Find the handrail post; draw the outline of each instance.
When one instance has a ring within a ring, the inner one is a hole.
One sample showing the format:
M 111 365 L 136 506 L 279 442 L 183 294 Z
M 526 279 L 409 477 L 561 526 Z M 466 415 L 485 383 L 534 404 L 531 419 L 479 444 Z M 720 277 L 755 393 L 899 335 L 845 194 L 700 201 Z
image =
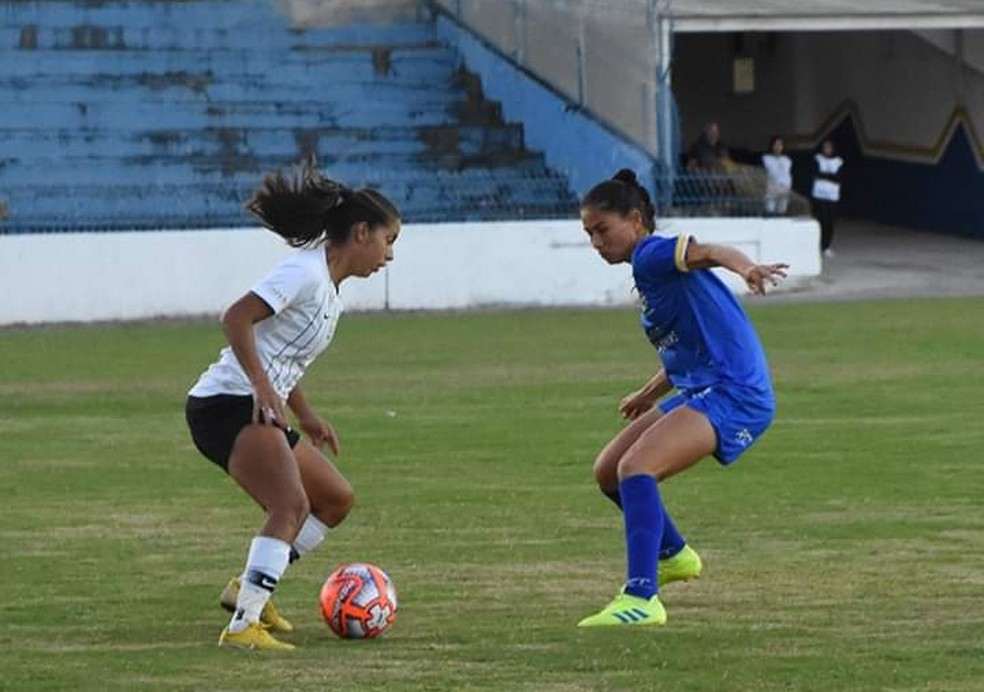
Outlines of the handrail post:
M 514 34 L 515 46 L 514 57 L 518 65 L 523 66 L 525 60 L 526 36 L 526 19 L 527 5 L 526 0 L 516 0 L 514 7 Z
M 665 189 L 661 195 L 669 203 L 672 195 L 677 164 L 674 149 L 674 115 L 672 85 L 672 46 L 673 34 L 672 15 L 670 5 L 672 0 L 649 0 L 648 13 L 650 29 L 650 44 L 654 53 L 656 93 L 654 106 L 656 113 L 655 119 L 657 155 L 664 179 Z
M 577 82 L 578 104 L 584 108 L 587 104 L 588 99 L 587 86 L 586 63 L 586 23 L 583 11 L 578 13 L 578 37 L 576 48 L 576 72 Z

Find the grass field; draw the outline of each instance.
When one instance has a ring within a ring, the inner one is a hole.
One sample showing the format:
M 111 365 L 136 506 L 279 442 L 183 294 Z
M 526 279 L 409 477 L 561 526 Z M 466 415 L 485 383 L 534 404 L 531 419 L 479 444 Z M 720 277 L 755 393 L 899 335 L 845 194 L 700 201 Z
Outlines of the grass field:
M 0 689 L 393 690 L 984 690 L 984 301 L 960 300 L 823 305 L 771 304 L 765 299 L 750 308 L 769 352 L 780 403 L 775 428 L 731 470 L 708 461 L 664 486 L 664 496 L 679 525 L 706 560 L 704 579 L 664 590 L 670 623 L 658 630 L 580 631 L 573 624 L 615 595 L 624 569 L 620 516 L 592 485 L 590 466 L 596 452 L 620 426 L 615 403 L 656 367 L 631 311 L 542 311 L 436 315 L 348 315 L 335 341 L 305 380 L 309 398 L 338 428 L 344 449 L 339 464 L 356 488 L 359 505 L 322 548 L 291 568 L 277 593 L 278 605 L 298 624 L 293 655 L 249 655 L 217 649 L 214 642 L 227 617 L 216 605 L 221 586 L 240 568 L 260 513 L 223 473 L 197 455 L 183 427 L 183 394 L 223 343 L 216 323 L 0 331 L 0 536 L 6 557 L 0 602 Z M 351 559 L 373 561 L 391 573 L 402 605 L 393 631 L 373 642 L 336 641 L 318 618 L 316 592 L 329 569 Z

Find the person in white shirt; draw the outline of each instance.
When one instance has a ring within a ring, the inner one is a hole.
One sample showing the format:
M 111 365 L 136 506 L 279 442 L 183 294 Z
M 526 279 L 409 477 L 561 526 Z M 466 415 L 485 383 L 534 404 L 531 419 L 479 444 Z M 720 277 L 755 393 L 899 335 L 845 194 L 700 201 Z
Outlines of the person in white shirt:
M 247 211 L 298 251 L 288 256 L 226 310 L 220 320 L 229 344 L 190 390 L 186 405 L 186 417 L 193 441 L 204 456 L 224 469 L 266 512 L 266 521 L 251 542 L 244 572 L 228 584 L 219 601 L 234 614 L 220 636 L 219 645 L 263 649 L 290 649 L 294 646 L 272 637 L 271 632 L 290 632 L 293 628 L 268 600 L 289 563 L 323 542 L 329 530 L 343 520 L 355 501 L 350 484 L 320 449 L 326 445 L 333 455 L 339 454 L 339 441 L 334 429 L 311 408 L 299 383 L 307 367 L 331 342 L 342 308 L 337 288 L 350 276 L 368 277 L 393 259 L 393 246 L 400 232 L 400 216 L 393 203 L 372 189 L 352 189 L 324 177 L 310 160 L 289 173 L 270 173 L 246 205 Z M 289 407 L 309 442 L 290 426 L 286 412 Z
M 821 226 L 821 250 L 827 258 L 833 257 L 832 243 L 836 219 L 836 212 L 841 193 L 841 173 L 844 163 L 843 159 L 836 155 L 833 142 L 828 139 L 823 141 L 820 152 L 815 155 L 815 171 L 812 192 L 814 214 Z
M 790 193 L 792 186 L 792 177 L 791 173 L 792 161 L 784 152 L 784 143 L 781 137 L 773 136 L 769 143 L 768 152 L 761 157 L 767 176 L 764 203 L 766 215 L 772 216 L 785 215 L 787 211 Z

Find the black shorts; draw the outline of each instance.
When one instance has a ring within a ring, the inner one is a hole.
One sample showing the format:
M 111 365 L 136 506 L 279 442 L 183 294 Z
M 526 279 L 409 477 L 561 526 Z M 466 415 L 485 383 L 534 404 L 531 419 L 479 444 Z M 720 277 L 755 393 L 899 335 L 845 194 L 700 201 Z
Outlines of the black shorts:
M 227 471 L 230 455 L 239 432 L 252 422 L 253 396 L 221 395 L 205 397 L 188 396 L 186 404 L 186 418 L 195 446 L 207 458 Z M 300 435 L 289 426 L 284 432 L 289 445 L 293 449 L 300 439 Z

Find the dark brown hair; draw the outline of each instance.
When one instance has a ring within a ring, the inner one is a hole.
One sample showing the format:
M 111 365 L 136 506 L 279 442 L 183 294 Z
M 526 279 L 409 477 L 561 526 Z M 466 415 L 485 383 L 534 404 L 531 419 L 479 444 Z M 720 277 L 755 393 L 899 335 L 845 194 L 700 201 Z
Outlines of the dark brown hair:
M 383 194 L 368 188 L 353 189 L 327 178 L 318 170 L 314 159 L 308 159 L 286 173 L 281 170 L 267 176 L 245 205 L 245 209 L 265 227 L 283 238 L 291 247 L 311 247 L 325 242 L 338 245 L 347 243 L 356 224 L 366 222 L 372 230 L 381 225 L 397 225 L 400 219 L 399 211 Z
M 590 207 L 605 211 L 614 211 L 624 217 L 629 215 L 634 210 L 639 211 L 644 225 L 650 232 L 655 231 L 655 209 L 648 192 L 639 182 L 634 172 L 628 169 L 621 169 L 610 179 L 596 185 L 585 195 L 581 202 L 581 208 Z

